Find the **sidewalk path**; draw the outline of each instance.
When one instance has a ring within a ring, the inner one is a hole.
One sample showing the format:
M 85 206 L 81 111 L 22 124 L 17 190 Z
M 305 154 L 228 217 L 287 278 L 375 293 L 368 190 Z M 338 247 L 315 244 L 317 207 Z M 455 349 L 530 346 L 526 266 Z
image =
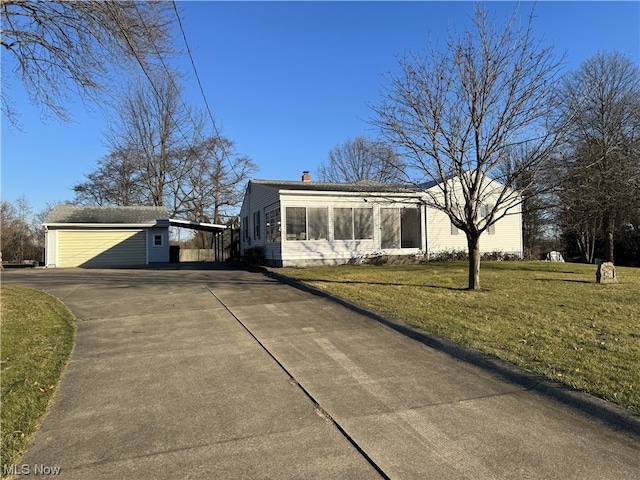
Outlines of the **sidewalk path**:
M 61 467 L 61 479 L 288 478 L 497 479 L 637 479 L 640 471 L 639 417 L 513 369 L 489 368 L 471 354 L 451 355 L 455 348 L 442 348 L 408 329 L 409 336 L 326 296 L 291 286 L 263 273 L 235 270 L 79 270 L 3 271 L 2 281 L 42 288 L 61 298 L 77 316 L 79 337 L 54 404 L 21 463 Z M 588 415 L 574 405 L 590 405 L 603 415 Z

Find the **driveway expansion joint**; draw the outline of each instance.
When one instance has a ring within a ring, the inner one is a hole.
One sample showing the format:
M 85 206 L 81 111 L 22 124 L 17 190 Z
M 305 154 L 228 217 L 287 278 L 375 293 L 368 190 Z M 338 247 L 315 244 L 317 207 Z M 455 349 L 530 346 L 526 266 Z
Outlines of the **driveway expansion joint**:
M 323 418 L 327 423 L 331 423 L 371 466 L 380 476 L 386 480 L 390 480 L 391 477 L 385 473 L 382 469 L 367 453 L 345 429 L 324 409 L 314 397 L 254 334 L 245 324 L 215 293 L 210 287 L 205 285 L 205 287 L 211 294 L 246 331 L 282 370 L 289 378 L 290 383 L 298 387 L 312 403 L 317 414 Z

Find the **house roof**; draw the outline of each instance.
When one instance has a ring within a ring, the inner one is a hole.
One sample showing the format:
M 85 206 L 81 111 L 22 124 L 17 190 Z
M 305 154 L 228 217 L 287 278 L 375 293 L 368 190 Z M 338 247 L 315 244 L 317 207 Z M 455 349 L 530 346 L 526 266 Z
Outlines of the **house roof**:
M 340 183 L 317 182 L 309 181 L 286 181 L 253 179 L 248 183 L 261 185 L 282 190 L 328 191 L 349 192 L 372 192 L 395 193 L 415 193 L 420 190 L 401 185 L 391 185 L 374 182 Z
M 43 223 L 46 225 L 59 224 L 118 224 L 141 225 L 156 224 L 158 220 L 168 220 L 168 214 L 165 207 L 131 206 L 126 207 L 120 206 L 116 207 L 63 205 L 58 205 L 48 214 Z

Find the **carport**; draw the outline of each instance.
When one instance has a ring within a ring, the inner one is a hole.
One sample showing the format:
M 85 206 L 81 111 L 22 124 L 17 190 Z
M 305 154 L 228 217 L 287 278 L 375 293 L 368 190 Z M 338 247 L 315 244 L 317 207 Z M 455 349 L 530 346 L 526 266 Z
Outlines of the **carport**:
M 230 255 L 225 255 L 224 240 L 223 236 L 228 227 L 224 225 L 176 219 L 169 219 L 169 225 L 174 227 L 183 228 L 199 231 L 212 232 L 213 234 L 212 248 L 214 252 L 214 261 L 218 262 L 221 261 L 225 261 Z M 175 260 L 171 259 L 172 263 Z

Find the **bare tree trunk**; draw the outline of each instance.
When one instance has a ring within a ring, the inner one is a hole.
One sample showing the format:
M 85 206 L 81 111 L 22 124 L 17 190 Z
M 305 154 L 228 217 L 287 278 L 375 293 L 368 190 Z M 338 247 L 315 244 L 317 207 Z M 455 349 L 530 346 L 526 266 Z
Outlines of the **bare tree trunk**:
M 469 261 L 469 267 L 468 290 L 480 290 L 480 248 L 479 241 L 480 235 L 467 234 Z
M 611 216 L 608 216 L 605 223 L 604 247 L 604 251 L 605 261 L 614 263 L 614 233 L 615 227 L 613 219 Z
M 591 264 L 594 260 L 595 246 L 596 236 L 595 231 L 590 231 L 586 230 L 577 234 L 577 242 L 579 250 L 585 262 Z

